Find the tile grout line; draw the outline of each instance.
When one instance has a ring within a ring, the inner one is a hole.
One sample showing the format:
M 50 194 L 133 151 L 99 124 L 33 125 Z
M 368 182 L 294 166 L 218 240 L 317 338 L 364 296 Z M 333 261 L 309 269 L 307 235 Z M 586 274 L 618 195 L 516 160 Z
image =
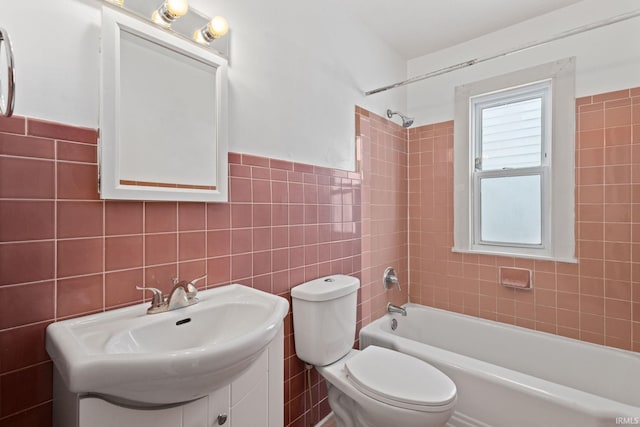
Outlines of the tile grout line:
M 57 159 L 58 155 L 58 144 L 54 139 L 54 213 L 54 271 L 54 300 L 53 298 L 54 321 L 58 321 L 58 247 L 58 235 L 59 234 L 58 225 L 58 163 Z M 26 126 L 28 119 L 25 119 L 25 126 Z
M 107 257 L 106 250 L 106 202 L 103 200 L 101 200 L 102 206 L 102 237 L 101 235 L 102 243 L 102 270 L 101 274 L 102 302 L 102 312 L 106 311 L 106 255 Z
M 177 280 L 181 280 L 180 275 L 180 246 L 179 248 L 180 242 L 180 202 L 175 202 L 176 216 L 176 268 L 175 272 Z

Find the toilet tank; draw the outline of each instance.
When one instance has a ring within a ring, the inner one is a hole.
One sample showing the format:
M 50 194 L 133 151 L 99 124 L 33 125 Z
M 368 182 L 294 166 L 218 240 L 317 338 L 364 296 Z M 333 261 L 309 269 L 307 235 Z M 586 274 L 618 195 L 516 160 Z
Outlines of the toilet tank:
M 291 290 L 295 347 L 297 356 L 306 363 L 318 366 L 328 365 L 338 360 L 348 353 L 353 346 L 356 326 L 357 293 L 360 283 L 358 279 L 350 276 L 342 275 L 331 275 L 298 285 Z

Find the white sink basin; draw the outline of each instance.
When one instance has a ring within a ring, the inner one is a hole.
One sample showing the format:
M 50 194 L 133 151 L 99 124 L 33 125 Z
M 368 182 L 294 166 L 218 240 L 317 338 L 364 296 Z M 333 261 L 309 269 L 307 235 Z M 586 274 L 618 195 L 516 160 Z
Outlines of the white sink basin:
M 68 389 L 74 393 L 98 393 L 118 400 L 147 404 L 166 404 L 184 402 L 203 396 L 230 383 L 249 367 L 276 335 L 288 310 L 288 301 L 283 298 L 244 286 L 235 284 L 198 292 L 199 303 L 180 309 L 152 315 L 145 314 L 149 303 L 54 323 L 47 328 L 46 348 Z

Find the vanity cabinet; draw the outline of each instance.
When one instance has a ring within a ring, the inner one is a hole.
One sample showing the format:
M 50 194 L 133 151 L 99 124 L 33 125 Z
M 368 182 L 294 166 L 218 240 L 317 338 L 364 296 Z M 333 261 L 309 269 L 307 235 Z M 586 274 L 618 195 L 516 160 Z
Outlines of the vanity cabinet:
M 283 332 L 282 327 L 277 336 L 248 370 L 229 385 L 213 392 L 209 395 L 188 403 L 173 406 L 153 407 L 135 407 L 114 403 L 92 394 L 80 395 L 70 393 L 62 394 L 59 390 L 55 391 L 56 398 L 66 400 L 65 405 L 54 405 L 54 427 L 215 427 L 219 426 L 232 427 L 282 427 L 284 423 L 283 415 L 284 395 L 283 382 L 284 378 L 283 363 Z

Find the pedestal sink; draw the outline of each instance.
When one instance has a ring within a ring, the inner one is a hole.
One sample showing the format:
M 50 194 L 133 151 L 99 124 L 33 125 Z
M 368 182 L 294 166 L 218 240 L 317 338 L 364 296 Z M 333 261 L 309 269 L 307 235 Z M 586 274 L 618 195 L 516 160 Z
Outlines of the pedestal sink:
M 229 384 L 249 367 L 276 335 L 288 310 L 288 301 L 283 298 L 241 285 L 234 284 L 200 292 L 198 304 L 172 311 L 150 315 L 146 313 L 148 303 L 54 323 L 47 328 L 46 348 L 69 391 L 73 393 L 92 393 L 106 396 L 116 401 L 153 405 L 186 402 L 200 397 Z

